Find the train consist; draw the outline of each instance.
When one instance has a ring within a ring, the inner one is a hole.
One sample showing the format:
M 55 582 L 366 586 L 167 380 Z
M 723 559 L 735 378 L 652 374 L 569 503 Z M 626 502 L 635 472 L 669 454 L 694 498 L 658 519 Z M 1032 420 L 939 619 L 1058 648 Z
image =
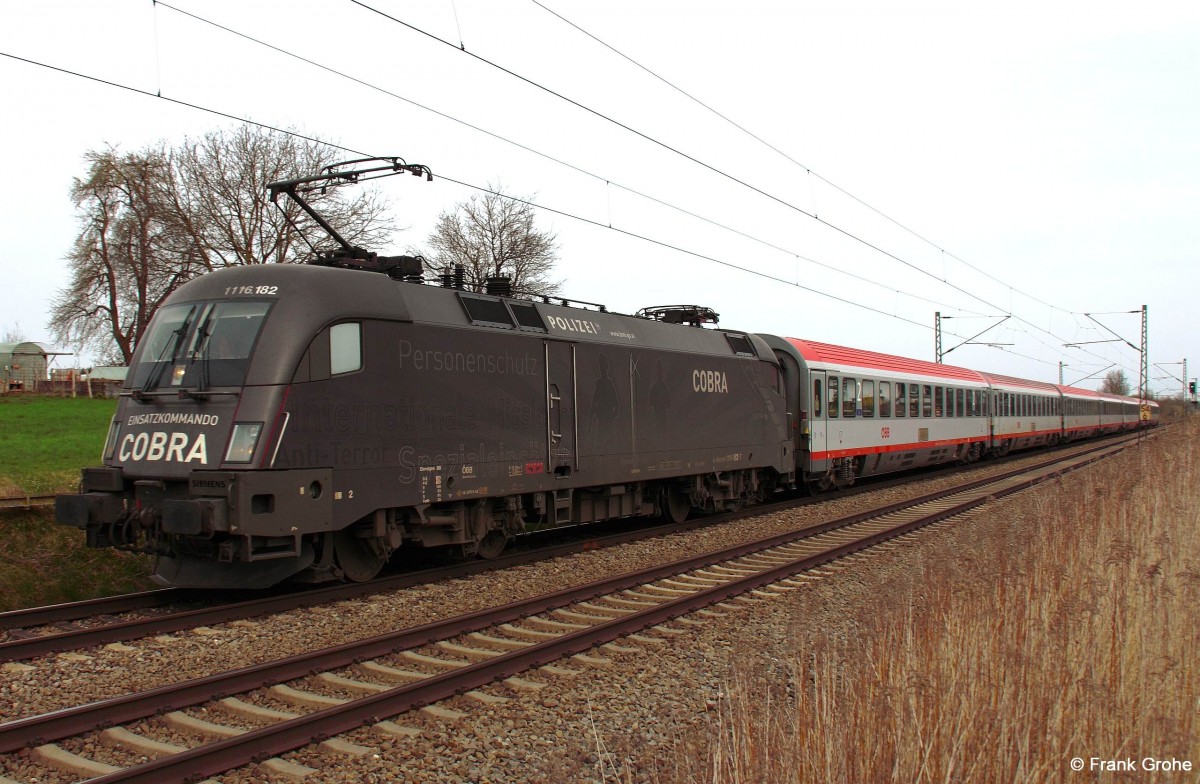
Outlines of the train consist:
M 109 432 L 101 466 L 84 469 L 80 494 L 58 498 L 57 520 L 86 530 L 89 545 L 155 553 L 157 581 L 173 586 L 264 587 L 288 578 L 369 580 L 399 548 L 453 547 L 466 554 L 493 556 L 521 532 L 628 516 L 661 514 L 680 520 L 695 510 L 729 510 L 801 484 L 817 490 L 850 485 L 859 477 L 986 456 L 1139 426 L 1137 400 L 814 342 L 698 326 L 702 309 L 662 308 L 645 318 L 401 281 L 378 273 L 316 265 L 257 265 L 216 271 L 182 286 L 159 311 L 136 354 Z
M 379 168 L 314 176 L 271 186 L 296 199 L 344 248 L 309 265 L 255 265 L 214 271 L 181 286 L 158 311 L 135 353 L 99 466 L 83 469 L 80 493 L 57 498 L 57 521 L 86 530 L 88 544 L 155 554 L 155 580 L 164 585 L 212 588 L 261 588 L 286 580 L 372 579 L 398 550 L 448 547 L 461 554 L 494 557 L 520 533 L 622 517 L 661 515 L 680 521 L 694 511 L 736 509 L 786 489 L 846 487 L 861 477 L 990 455 L 1154 423 L 1157 409 L 1140 419 L 1137 400 L 825 344 L 702 326 L 716 317 L 704 307 L 663 307 L 632 316 L 493 293 L 473 293 L 446 276 L 440 286 L 423 284 L 418 259 L 379 257 L 349 246 L 296 196 L 297 188 L 385 169 L 428 175 L 428 169 L 392 160 Z

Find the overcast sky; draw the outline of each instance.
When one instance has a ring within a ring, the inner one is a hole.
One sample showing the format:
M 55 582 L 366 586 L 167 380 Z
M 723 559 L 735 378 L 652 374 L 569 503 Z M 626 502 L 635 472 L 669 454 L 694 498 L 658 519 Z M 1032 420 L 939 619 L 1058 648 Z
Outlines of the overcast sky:
M 331 2 L 43 1 L 0 6 L 0 51 L 269 125 L 293 128 L 375 155 L 397 155 L 433 168 L 433 184 L 407 177 L 379 181 L 403 227 L 390 250 L 421 249 L 438 214 L 476 192 L 447 178 L 479 186 L 497 183 L 550 209 L 538 221 L 558 234 L 565 295 L 623 312 L 658 304 L 702 304 L 720 311 L 722 327 L 789 335 L 932 360 L 934 312 L 942 311 L 946 362 L 1042 380 L 1078 381 L 1115 363 L 1137 383 L 1138 353 L 1120 341 L 1067 349 L 1063 343 L 1116 339 L 1084 312 L 1138 345 L 1141 306 L 1148 305 L 1152 390 L 1175 393 L 1185 356 L 1193 378 L 1200 366 L 1197 302 L 1200 250 L 1200 5 L 1176 0 L 1135 5 L 1112 2 L 909 3 L 869 2 L 463 0 Z M 0 191 L 0 327 L 18 327 L 31 340 L 52 341 L 45 323 L 50 301 L 68 279 L 64 258 L 79 227 L 68 194 L 86 151 L 112 144 L 129 151 L 232 124 L 216 115 L 0 56 L 6 183 Z M 171 5 L 361 80 L 360 85 L 182 14 Z M 958 345 L 1007 315 L 1012 317 L 978 339 L 1010 346 Z

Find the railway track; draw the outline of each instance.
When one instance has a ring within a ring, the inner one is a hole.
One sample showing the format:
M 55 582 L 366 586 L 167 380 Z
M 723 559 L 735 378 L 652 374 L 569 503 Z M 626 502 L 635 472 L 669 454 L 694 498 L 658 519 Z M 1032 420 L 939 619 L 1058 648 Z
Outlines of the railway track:
M 603 536 L 571 536 L 567 542 L 519 548 L 491 561 L 475 560 L 391 575 L 365 583 L 344 583 L 299 589 L 293 585 L 262 592 L 235 592 L 214 600 L 213 592 L 170 588 L 4 612 L 0 612 L 0 629 L 9 639 L 0 640 L 0 663 L 25 660 L 45 655 L 235 621 L 380 593 L 440 580 L 462 578 L 489 571 L 675 533 L 751 515 L 765 514 L 802 504 L 846 497 L 912 481 L 907 477 L 890 477 L 816 499 L 794 498 L 733 513 L 712 515 L 675 524 L 648 526 Z M 922 475 L 931 478 L 979 467 L 975 464 L 945 468 Z M 1100 448 L 1094 443 L 1064 447 L 1069 454 Z M 1028 459 L 1029 455 L 1015 455 L 990 464 L 995 465 Z M 126 613 L 147 613 L 136 617 L 120 617 Z
M 463 693 L 482 701 L 510 699 L 480 690 L 499 681 L 515 693 L 538 688 L 537 678 L 551 676 L 564 658 L 583 667 L 600 661 L 604 651 L 669 644 L 705 622 L 706 614 L 728 612 L 740 601 L 784 593 L 804 584 L 795 578 L 809 570 L 975 509 L 983 504 L 1116 453 L 1126 444 L 1109 444 L 873 510 L 772 537 L 445 620 L 187 682 L 0 724 L 0 752 L 9 753 L 25 748 L 42 765 L 96 778 L 95 783 L 180 781 L 217 774 L 258 761 L 274 772 L 305 775 L 277 755 L 318 741 L 327 752 L 354 755 L 360 750 L 335 736 L 368 725 L 379 735 L 409 735 L 413 730 L 386 719 L 422 708 L 453 713 L 435 703 Z M 74 747 L 104 744 L 154 759 L 122 769 L 64 749 L 57 740 L 88 737 Z M 261 702 L 291 703 L 289 711 L 264 709 Z M 155 738 L 187 736 L 188 746 Z
M 39 496 L 27 495 L 22 496 L 0 497 L 0 510 L 7 509 L 30 509 L 36 507 L 49 507 L 54 505 L 57 495 L 41 495 Z

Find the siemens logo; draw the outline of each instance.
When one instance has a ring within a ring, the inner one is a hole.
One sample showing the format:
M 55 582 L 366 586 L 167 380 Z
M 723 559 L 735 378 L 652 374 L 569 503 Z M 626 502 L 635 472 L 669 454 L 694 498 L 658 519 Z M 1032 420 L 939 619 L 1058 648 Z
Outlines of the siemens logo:
M 725 372 L 715 371 L 710 371 L 694 370 L 692 375 L 693 387 L 694 391 L 699 392 L 727 394 L 728 390 L 727 378 Z

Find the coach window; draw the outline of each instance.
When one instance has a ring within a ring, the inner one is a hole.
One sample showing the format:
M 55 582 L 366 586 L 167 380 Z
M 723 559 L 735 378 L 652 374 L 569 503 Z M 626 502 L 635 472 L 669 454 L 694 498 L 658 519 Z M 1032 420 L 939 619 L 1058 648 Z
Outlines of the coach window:
M 933 408 L 932 387 L 929 385 L 922 385 L 922 406 L 921 404 L 922 417 L 928 418 L 933 416 Z
M 361 326 L 359 322 L 352 322 L 333 325 L 329 330 L 330 348 L 330 375 L 335 375 L 357 371 L 362 368 Z
M 909 416 L 916 419 L 920 413 L 920 399 L 919 388 L 917 384 L 909 384 Z
M 906 414 L 907 398 L 906 391 L 906 384 L 897 382 L 896 387 L 895 416 L 903 418 Z
M 888 417 L 892 416 L 891 388 L 891 382 L 881 381 L 879 384 L 879 413 L 880 417 Z
M 872 380 L 863 380 L 861 383 L 861 402 L 862 416 L 867 417 L 875 417 L 875 382 Z
M 855 416 L 858 402 L 857 395 L 857 379 L 844 377 L 842 383 L 842 407 L 843 417 L 847 418 L 851 418 Z
M 813 419 L 817 419 L 821 418 L 823 409 L 823 392 L 821 379 L 817 378 L 814 381 L 812 402 L 813 408 Z
M 955 390 L 956 417 L 957 416 L 961 417 L 966 415 L 965 407 L 964 390 L 960 388 Z
M 839 416 L 839 378 L 835 376 L 828 377 L 828 396 L 827 415 L 831 418 L 835 418 Z
M 933 416 L 938 417 L 942 417 L 944 414 L 944 398 L 943 387 L 935 385 L 933 393 Z

